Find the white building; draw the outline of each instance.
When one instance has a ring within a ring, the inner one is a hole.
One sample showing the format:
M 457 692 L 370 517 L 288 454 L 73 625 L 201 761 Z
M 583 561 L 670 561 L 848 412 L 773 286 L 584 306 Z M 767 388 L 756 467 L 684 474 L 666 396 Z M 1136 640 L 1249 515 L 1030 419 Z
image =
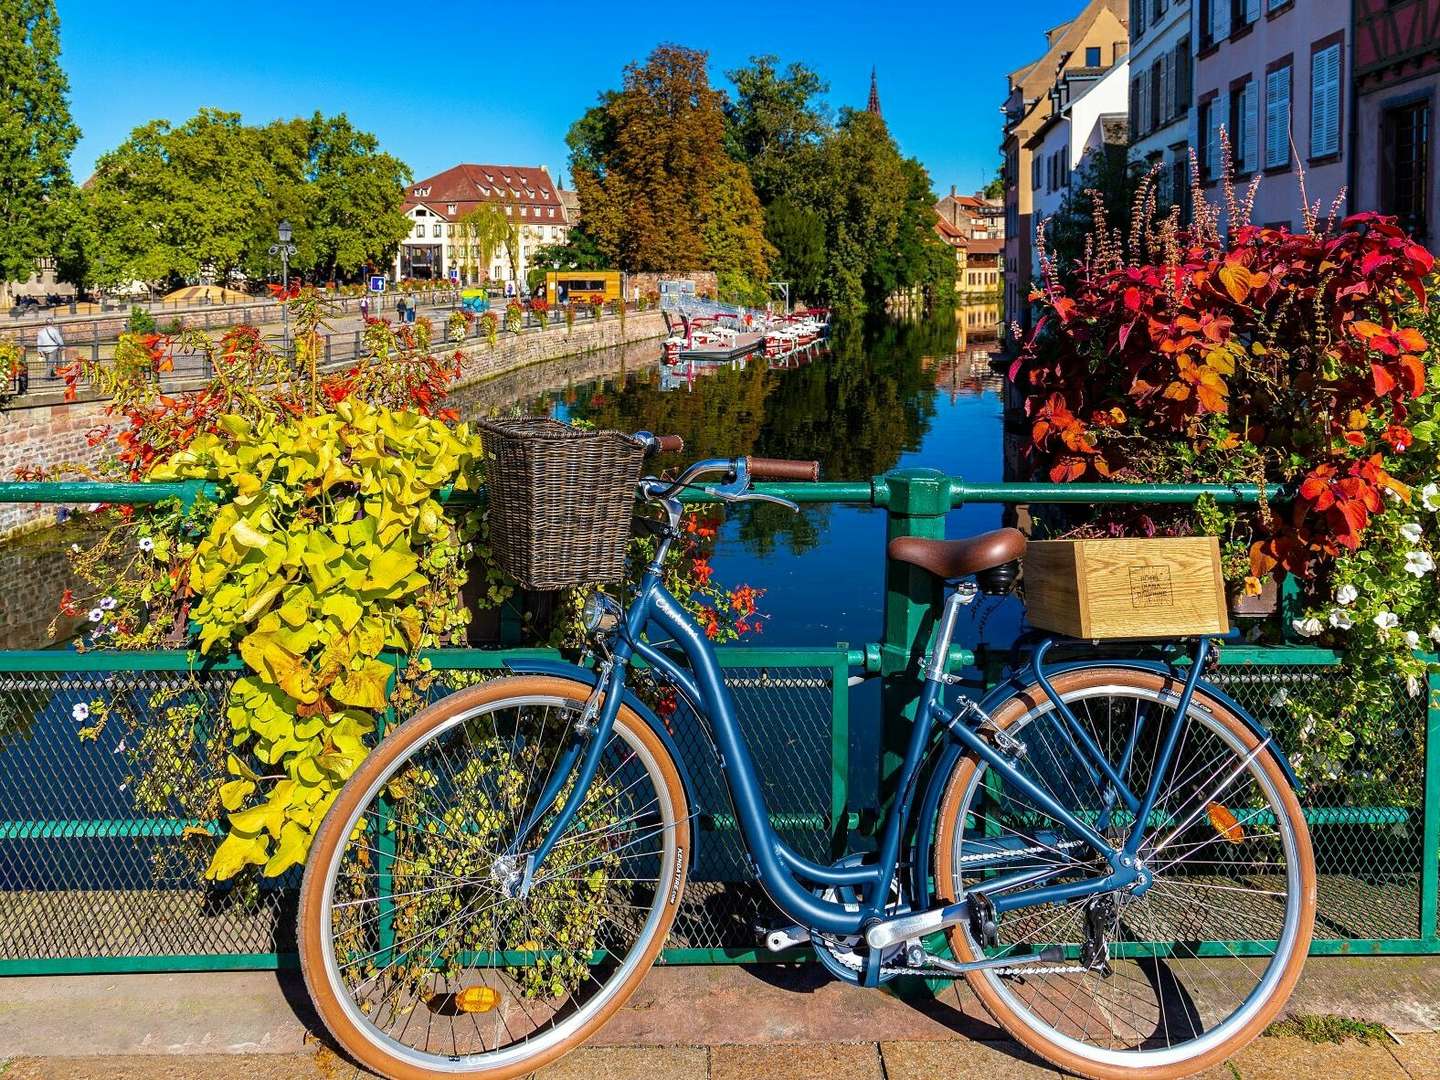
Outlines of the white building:
M 1088 155 L 1109 146 L 1123 147 L 1129 138 L 1126 111 L 1130 66 L 1125 57 L 1107 70 L 1082 68 L 1065 71 L 1050 92 L 1051 112 L 1025 143 L 1031 159 L 1032 219 L 1039 224 L 1056 213 L 1075 184 Z M 1031 279 L 1039 279 L 1039 254 L 1031 247 Z
M 1157 201 L 1162 213 L 1172 202 L 1185 206 L 1189 188 L 1189 149 L 1195 144 L 1194 91 L 1194 63 L 1190 0 L 1131 0 L 1129 24 L 1130 48 L 1129 109 L 1132 159 L 1148 169 L 1161 165 L 1157 180 Z
M 566 242 L 570 224 L 564 196 L 555 186 L 545 168 L 471 164 L 460 164 L 432 177 L 412 183 L 406 190 L 403 211 L 415 223 L 409 236 L 401 241 L 393 268 L 397 279 L 454 277 L 468 284 L 486 280 L 523 285 L 535 249 Z M 484 262 L 485 251 L 465 224 L 468 216 L 492 206 L 498 208 L 515 228 L 518 245 L 518 266 L 513 266 L 507 244 L 499 245 Z

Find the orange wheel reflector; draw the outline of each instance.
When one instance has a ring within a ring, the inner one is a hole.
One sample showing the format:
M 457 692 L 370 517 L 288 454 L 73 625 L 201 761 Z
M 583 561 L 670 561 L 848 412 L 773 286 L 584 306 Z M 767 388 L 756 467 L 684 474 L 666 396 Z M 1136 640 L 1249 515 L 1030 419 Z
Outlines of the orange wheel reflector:
M 1236 844 L 1243 842 L 1244 838 L 1243 829 L 1231 811 L 1221 804 L 1211 802 L 1207 811 L 1210 822 L 1217 832 L 1226 840 L 1231 843 Z
M 455 995 L 455 1004 L 458 1011 L 464 1013 L 482 1013 L 491 1011 L 499 1005 L 501 999 L 499 992 L 487 986 L 468 987 Z

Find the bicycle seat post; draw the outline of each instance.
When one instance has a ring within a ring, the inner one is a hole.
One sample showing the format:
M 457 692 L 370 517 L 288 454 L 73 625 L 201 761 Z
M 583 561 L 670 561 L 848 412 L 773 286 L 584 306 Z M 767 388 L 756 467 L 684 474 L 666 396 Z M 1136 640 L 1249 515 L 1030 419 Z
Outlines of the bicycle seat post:
M 957 584 L 945 601 L 942 617 L 937 626 L 925 678 L 942 682 L 946 681 L 946 673 L 951 645 L 961 609 L 974 602 L 978 594 L 978 588 L 973 582 L 965 581 Z

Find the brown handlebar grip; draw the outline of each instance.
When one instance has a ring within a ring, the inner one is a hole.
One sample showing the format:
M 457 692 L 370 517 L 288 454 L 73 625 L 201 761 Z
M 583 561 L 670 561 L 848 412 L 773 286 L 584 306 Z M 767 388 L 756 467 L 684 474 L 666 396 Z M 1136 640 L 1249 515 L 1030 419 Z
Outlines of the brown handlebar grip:
M 746 457 L 747 469 L 752 479 L 784 481 L 817 481 L 819 477 L 819 462 L 784 459 L 773 459 L 753 457 Z
M 658 435 L 656 439 L 656 448 L 659 453 L 678 453 L 683 452 L 685 444 L 683 438 L 677 435 Z

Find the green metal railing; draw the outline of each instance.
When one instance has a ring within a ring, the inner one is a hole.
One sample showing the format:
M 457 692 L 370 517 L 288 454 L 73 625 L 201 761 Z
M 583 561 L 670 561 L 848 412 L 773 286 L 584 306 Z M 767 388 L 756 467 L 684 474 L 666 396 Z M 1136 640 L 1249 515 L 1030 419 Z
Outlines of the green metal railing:
M 179 695 L 216 711 L 241 665 L 233 659 L 203 666 L 188 652 L 123 653 L 66 651 L 0 652 L 0 973 L 274 967 L 293 962 L 293 876 L 249 892 L 201 886 L 186 851 L 217 831 L 218 824 L 137 812 L 128 794 L 122 730 L 107 729 L 95 743 L 78 744 L 69 714 L 74 704 L 101 690 L 142 714 L 155 694 Z M 798 849 L 819 860 L 840 853 L 874 820 L 903 746 L 919 689 L 918 662 L 930 632 L 942 585 L 924 571 L 891 561 L 886 576 L 881 639 L 851 648 L 728 647 L 719 651 L 742 718 L 757 749 L 776 825 Z M 1394 697 L 1383 720 L 1410 795 L 1388 805 L 1353 805 L 1322 792 L 1307 803 L 1320 873 L 1320 919 L 1312 952 L 1321 953 L 1436 953 L 1440 831 L 1440 677 L 1431 674 L 1425 698 Z M 944 536 L 947 512 L 964 504 L 1191 504 L 1203 494 L 1231 506 L 1256 503 L 1256 487 L 1094 484 L 973 484 L 929 470 L 901 470 L 863 482 L 757 485 L 757 489 L 803 502 L 881 507 L 887 514 L 887 536 Z M 694 719 L 677 713 L 675 729 L 697 790 L 700 860 L 664 957 L 672 963 L 770 959 L 754 948 L 754 927 L 770 917 L 766 901 L 747 876 L 735 824 L 713 757 Z M 1344 674 L 1341 658 L 1328 650 L 1288 645 L 1225 648 L 1218 682 L 1273 729 L 1283 746 L 1297 741 L 1283 695 Z M 0 483 L 0 502 L 147 503 L 221 494 L 213 484 Z M 447 649 L 426 654 L 439 674 L 432 698 L 530 651 Z M 880 677 L 882 705 L 877 731 L 865 733 L 852 724 L 849 683 L 856 673 Z M 871 735 L 883 754 L 878 785 L 862 783 L 850 751 L 859 735 Z M 951 666 L 970 665 L 976 657 L 956 647 Z

